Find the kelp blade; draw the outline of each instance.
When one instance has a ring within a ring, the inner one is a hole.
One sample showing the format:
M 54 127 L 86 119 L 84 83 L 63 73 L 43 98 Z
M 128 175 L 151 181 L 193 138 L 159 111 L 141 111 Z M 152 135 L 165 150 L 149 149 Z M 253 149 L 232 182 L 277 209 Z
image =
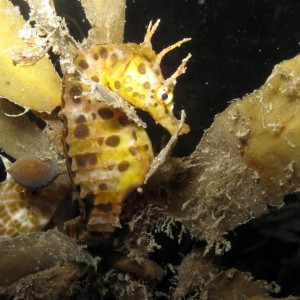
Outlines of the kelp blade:
M 6 0 L 0 0 L 0 87 L 0 96 L 4 97 L 24 107 L 41 112 L 50 112 L 61 103 L 61 81 L 48 57 L 44 57 L 36 63 L 27 67 L 18 66 L 14 66 L 11 55 L 11 50 L 29 48 L 19 36 L 19 30 L 21 30 L 25 22 L 19 12 L 19 10 Z

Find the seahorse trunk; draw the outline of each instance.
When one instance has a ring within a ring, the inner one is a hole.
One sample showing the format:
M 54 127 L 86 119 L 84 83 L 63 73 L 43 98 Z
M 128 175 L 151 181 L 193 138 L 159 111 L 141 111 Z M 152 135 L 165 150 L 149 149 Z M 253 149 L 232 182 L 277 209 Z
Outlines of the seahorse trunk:
M 145 176 L 149 169 L 153 158 L 152 145 L 144 129 L 139 127 L 133 122 L 128 120 L 125 114 L 121 111 L 111 107 L 96 99 L 93 95 L 89 94 L 89 87 L 81 83 L 77 75 L 72 74 L 65 77 L 64 83 L 62 116 L 64 117 L 66 126 L 66 153 L 70 160 L 69 168 L 74 184 L 80 189 L 79 194 L 83 202 L 86 227 L 88 231 L 105 232 L 113 232 L 119 224 L 119 218 L 122 208 L 122 204 L 126 196 L 142 184 Z

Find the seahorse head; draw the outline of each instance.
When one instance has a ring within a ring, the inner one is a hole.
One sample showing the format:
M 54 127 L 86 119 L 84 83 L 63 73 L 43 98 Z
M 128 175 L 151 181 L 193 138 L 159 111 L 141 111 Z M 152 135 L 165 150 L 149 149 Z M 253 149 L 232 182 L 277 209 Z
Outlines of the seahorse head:
M 144 42 L 139 45 L 135 44 L 127 44 L 131 49 L 132 56 L 127 65 L 123 73 L 122 88 L 118 91 L 124 99 L 136 107 L 148 112 L 155 120 L 158 123 L 167 129 L 172 134 L 174 134 L 179 124 L 179 120 L 173 115 L 173 91 L 176 84 L 176 80 L 179 75 L 185 72 L 186 68 L 186 63 L 191 56 L 190 54 L 185 58 L 172 76 L 165 80 L 161 71 L 160 64 L 164 55 L 173 49 L 190 40 L 191 39 L 184 39 L 166 48 L 157 55 L 152 49 L 151 38 L 160 23 L 159 19 L 154 25 L 150 22 L 148 29 L 145 36 Z M 185 123 L 179 134 L 184 134 L 189 132 L 189 126 Z
M 134 106 L 148 112 L 156 121 L 164 127 L 173 135 L 176 131 L 180 121 L 173 115 L 173 91 L 176 84 L 176 78 L 186 71 L 186 64 L 191 55 L 189 54 L 182 62 L 173 75 L 166 79 L 163 77 L 160 66 L 163 57 L 171 50 L 190 40 L 191 39 L 184 39 L 164 49 L 157 55 L 152 48 L 151 39 L 159 24 L 160 19 L 153 25 L 150 21 L 143 43 L 139 44 L 130 43 L 124 44 L 118 44 L 96 45 L 90 49 L 78 51 L 74 50 L 75 57 L 74 62 L 76 69 L 93 81 L 108 87 L 120 95 L 125 100 Z M 184 134 L 189 132 L 189 126 L 185 123 L 181 130 L 180 134 Z

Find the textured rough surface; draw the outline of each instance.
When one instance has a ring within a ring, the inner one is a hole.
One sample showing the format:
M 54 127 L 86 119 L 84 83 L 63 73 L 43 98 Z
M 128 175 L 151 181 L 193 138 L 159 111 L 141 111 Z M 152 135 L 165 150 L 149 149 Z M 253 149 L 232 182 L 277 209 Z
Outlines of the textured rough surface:
M 229 124 L 238 139 L 238 147 L 247 164 L 257 171 L 262 184 L 265 188 L 270 202 L 275 204 L 277 198 L 280 205 L 283 195 L 296 191 L 300 189 L 300 157 L 299 153 L 300 143 L 300 123 L 299 119 L 300 109 L 300 55 L 277 65 L 263 87 L 258 91 L 246 97 L 239 103 L 234 103 L 228 111 Z
M 194 250 L 184 258 L 179 268 L 178 275 L 178 284 L 172 297 L 172 299 L 183 299 L 188 296 L 192 299 L 211 300 L 218 299 L 222 300 L 241 299 L 277 299 L 270 296 L 269 294 L 278 292 L 279 288 L 276 284 L 272 283 L 268 285 L 266 282 L 258 280 L 254 281 L 250 274 L 241 272 L 235 269 L 222 270 L 218 265 L 217 261 L 214 261 L 214 257 L 204 256 L 202 252 L 198 250 Z
M 234 269 L 230 269 L 220 273 L 212 280 L 208 284 L 206 288 L 202 293 L 202 299 L 212 300 L 217 299 L 223 300 L 240 299 L 263 299 L 265 300 L 278 299 L 269 295 L 276 290 L 276 287 L 278 292 L 279 287 L 275 285 L 275 288 L 270 285 L 269 287 L 265 282 L 258 280 L 254 282 L 250 274 L 240 272 Z M 289 298 L 293 299 L 294 297 Z
M 5 290 L 4 293 L 7 297 L 14 297 L 14 299 L 43 299 L 47 300 L 56 299 L 69 299 L 76 296 L 79 299 L 85 296 L 91 289 L 91 283 L 93 279 L 93 273 L 89 267 L 82 264 L 67 263 L 63 265 L 57 265 L 33 274 L 28 275 L 19 280 L 16 284 L 14 284 Z
M 106 0 L 81 0 L 82 4 L 85 10 L 87 18 L 90 23 L 92 28 L 89 33 L 88 44 L 96 44 L 117 43 L 121 43 L 123 40 L 125 20 L 125 14 L 126 0 L 115 0 L 107 2 Z M 124 20 L 123 22 L 120 20 Z
M 186 227 L 190 229 L 192 234 L 209 242 L 216 241 L 225 233 L 240 224 L 246 222 L 255 216 L 257 216 L 267 211 L 267 207 L 263 200 L 265 198 L 262 187 L 258 181 L 257 174 L 254 170 L 247 166 L 240 155 L 238 150 L 223 130 L 223 124 L 219 122 L 219 118 L 210 129 L 205 134 L 199 145 L 191 157 L 184 161 L 182 175 L 175 180 L 168 189 L 172 199 L 170 202 L 169 211 L 176 219 L 180 219 Z
M 210 257 L 205 257 L 201 251 L 195 250 L 183 258 L 178 270 L 178 281 L 177 285 L 173 294 L 173 298 L 177 300 L 182 299 L 186 296 L 192 294 L 197 294 L 198 292 L 198 297 L 200 297 L 201 290 L 213 279 L 214 279 L 217 274 L 221 272 L 220 268 L 216 265 Z
M 47 231 L 49 232 L 34 233 L 23 235 L 13 238 L 0 238 L 0 267 L 1 271 L 0 278 L 0 291 L 2 292 L 18 280 L 28 275 L 35 274 L 39 272 L 50 268 L 68 263 L 83 264 L 95 270 L 96 261 L 73 241 L 63 234 L 56 231 Z

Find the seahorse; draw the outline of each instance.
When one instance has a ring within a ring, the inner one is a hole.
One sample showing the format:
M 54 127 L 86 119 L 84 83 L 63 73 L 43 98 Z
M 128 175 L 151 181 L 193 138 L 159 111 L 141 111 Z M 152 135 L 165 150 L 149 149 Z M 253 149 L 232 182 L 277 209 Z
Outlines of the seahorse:
M 144 40 L 141 44 L 128 43 L 95 45 L 89 49 L 79 50 L 74 50 L 74 72 L 65 76 L 63 84 L 63 103 L 61 113 L 66 126 L 65 142 L 66 154 L 70 161 L 69 165 L 70 173 L 74 183 L 79 189 L 79 197 L 82 204 L 82 214 L 86 228 L 90 232 L 111 233 L 119 226 L 119 218 L 122 208 L 122 203 L 131 192 L 141 186 L 153 160 L 152 144 L 144 128 L 129 119 L 123 111 L 105 103 L 92 92 L 92 85 L 101 85 L 116 93 L 131 105 L 147 112 L 161 125 L 174 135 L 179 124 L 179 120 L 173 115 L 173 91 L 177 77 L 185 71 L 190 54 L 186 57 L 173 75 L 167 79 L 163 78 L 160 66 L 162 58 L 171 50 L 190 40 L 184 39 L 168 47 L 156 54 L 152 48 L 151 39 L 159 24 L 160 19 L 153 25 L 150 21 Z M 185 134 L 189 132 L 189 126 L 185 123 L 181 130 L 180 134 Z

